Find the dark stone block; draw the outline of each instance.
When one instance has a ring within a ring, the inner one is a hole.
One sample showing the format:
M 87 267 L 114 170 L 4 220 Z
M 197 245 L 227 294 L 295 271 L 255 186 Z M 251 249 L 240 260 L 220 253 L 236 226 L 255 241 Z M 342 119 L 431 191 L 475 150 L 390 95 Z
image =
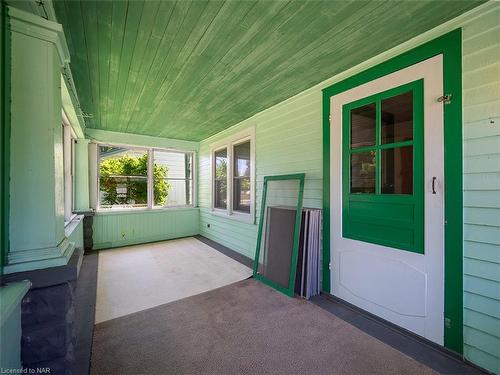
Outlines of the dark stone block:
M 83 230 L 84 250 L 88 251 L 92 250 L 93 246 L 93 213 L 88 214 L 86 212 L 83 221 Z
M 58 285 L 31 290 L 27 294 L 23 300 L 22 305 L 22 322 L 25 327 L 37 324 L 42 324 L 54 321 L 68 321 L 67 314 L 71 312 L 73 302 L 74 288 L 71 283 L 66 283 Z
M 68 353 L 68 347 L 73 345 L 73 340 L 72 323 L 70 326 L 64 319 L 63 321 L 47 323 L 29 327 L 23 327 L 22 340 L 21 339 L 22 349 L 22 362 L 24 366 L 44 361 L 50 361 L 59 358 L 65 358 Z
M 50 360 L 33 363 L 23 367 L 27 369 L 31 369 L 35 371 L 34 373 L 42 374 L 59 375 L 72 375 L 71 367 L 74 359 L 73 350 L 71 350 L 71 353 L 69 353 L 64 357 L 57 358 Z
M 11 282 L 19 280 L 30 280 L 32 285 L 30 290 L 24 298 L 21 306 L 22 322 L 21 357 L 23 367 L 27 369 L 35 369 L 34 373 L 71 374 L 71 369 L 74 364 L 76 339 L 75 334 L 75 291 L 78 277 L 83 258 L 83 249 L 76 249 L 67 265 L 1 276 L 2 282 Z

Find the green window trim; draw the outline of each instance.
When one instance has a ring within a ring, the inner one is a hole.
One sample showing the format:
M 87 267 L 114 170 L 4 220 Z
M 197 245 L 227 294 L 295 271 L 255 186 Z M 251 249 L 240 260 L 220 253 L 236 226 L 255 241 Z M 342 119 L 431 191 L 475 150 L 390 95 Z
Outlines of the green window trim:
M 343 202 L 342 219 L 343 237 L 423 254 L 424 250 L 424 183 L 423 110 L 423 80 L 422 79 L 342 105 L 342 130 L 343 134 L 342 155 L 342 198 Z M 381 104 L 383 100 L 412 91 L 413 103 L 413 139 L 409 140 L 383 144 L 381 140 Z M 385 194 L 381 192 L 381 150 L 394 149 L 408 146 L 413 146 L 413 181 L 412 194 Z M 376 109 L 375 128 L 375 145 L 351 148 L 351 110 L 368 104 L 375 104 Z M 351 169 L 350 165 L 352 154 L 375 151 L 375 193 L 351 193 Z M 356 217 L 351 214 L 351 204 L 358 206 Z M 397 239 L 391 229 L 397 232 L 402 237 Z
M 257 242 L 253 270 L 253 277 L 259 280 L 265 284 L 291 297 L 294 297 L 296 271 L 300 236 L 300 231 L 302 214 L 303 198 L 305 179 L 305 173 L 297 173 L 293 174 L 268 176 L 264 176 L 261 210 L 259 222 Z M 299 180 L 299 188 L 296 211 L 295 222 L 294 236 L 290 274 L 288 289 L 282 286 L 265 277 L 258 272 L 260 252 L 261 248 L 263 226 L 265 213 L 263 211 L 266 206 L 267 188 L 269 181 L 283 181 L 286 180 Z
M 352 88 L 410 66 L 440 54 L 443 54 L 443 63 L 444 93 L 452 95 L 452 101 L 444 107 L 445 169 L 444 173 L 446 183 L 444 187 L 445 205 L 445 304 L 444 347 L 459 353 L 463 353 L 463 218 L 462 141 L 462 30 L 459 28 L 439 37 L 325 88 L 323 92 L 322 110 L 323 116 L 323 269 L 322 289 L 326 293 L 330 293 L 331 281 L 330 268 L 330 112 L 330 98 Z

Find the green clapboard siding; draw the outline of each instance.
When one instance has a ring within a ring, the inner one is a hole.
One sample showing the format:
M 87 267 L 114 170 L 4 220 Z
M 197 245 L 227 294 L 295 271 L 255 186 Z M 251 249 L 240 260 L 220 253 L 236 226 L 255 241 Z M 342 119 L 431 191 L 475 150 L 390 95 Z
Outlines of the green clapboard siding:
M 500 373 L 500 21 L 500 4 L 496 4 L 490 11 L 464 25 L 463 34 L 464 169 L 464 354 L 467 359 L 495 373 Z
M 255 253 L 257 234 L 257 225 L 259 218 L 264 176 L 306 172 L 303 207 L 322 208 L 322 131 L 320 126 L 321 122 L 321 94 L 320 90 L 305 94 L 260 113 L 252 118 L 241 123 L 234 127 L 200 143 L 199 192 L 200 220 L 200 234 L 205 236 L 247 256 L 253 258 Z M 255 126 L 256 152 L 256 219 L 255 224 L 249 224 L 212 214 L 210 210 L 210 144 L 250 126 Z M 206 224 L 211 224 L 209 229 Z
M 454 0 L 452 7 L 448 1 L 285 1 L 277 0 L 245 1 L 123 1 L 57 0 L 54 4 L 57 19 L 63 25 L 72 57 L 71 68 L 83 111 L 93 115 L 84 122 L 91 128 L 199 141 L 219 132 L 340 72 L 428 30 L 480 4 L 483 0 Z M 20 7 L 28 7 L 21 2 Z
M 457 27 L 463 26 L 464 148 L 464 293 L 464 352 L 466 358 L 476 364 L 500 374 L 500 230 L 500 27 L 500 3 L 492 3 L 451 26 L 429 34 L 427 41 Z M 321 89 L 349 75 L 345 74 L 341 77 L 336 77 L 256 115 L 200 143 L 199 160 L 199 182 L 200 234 L 253 258 L 256 246 L 257 226 L 212 214 L 210 210 L 210 144 L 251 126 L 256 128 L 257 223 L 264 175 L 306 172 L 304 207 L 322 208 L 322 148 Z M 422 40 L 378 57 L 364 67 L 372 66 L 423 42 Z
M 93 233 L 94 249 L 102 249 L 171 239 L 195 235 L 199 234 L 199 212 L 198 208 L 186 208 L 184 209 L 155 210 L 136 212 L 125 212 L 101 213 L 94 216 L 93 227 Z

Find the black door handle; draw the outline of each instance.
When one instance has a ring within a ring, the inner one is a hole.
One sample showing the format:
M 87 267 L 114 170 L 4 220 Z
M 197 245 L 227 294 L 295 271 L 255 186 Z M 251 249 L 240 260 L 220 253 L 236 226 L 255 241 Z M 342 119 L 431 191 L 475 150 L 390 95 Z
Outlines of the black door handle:
M 437 177 L 433 177 L 432 180 L 432 194 L 436 194 L 435 186 L 436 178 Z

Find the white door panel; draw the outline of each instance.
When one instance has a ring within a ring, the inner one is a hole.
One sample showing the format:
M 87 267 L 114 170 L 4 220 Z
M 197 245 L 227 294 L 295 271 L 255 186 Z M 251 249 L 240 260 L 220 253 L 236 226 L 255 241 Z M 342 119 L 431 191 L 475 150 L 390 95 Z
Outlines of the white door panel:
M 331 238 L 332 290 L 334 295 L 431 340 L 443 345 L 444 325 L 444 160 L 443 104 L 436 99 L 443 94 L 442 55 L 432 58 L 341 93 L 331 98 L 331 135 L 330 144 L 331 156 L 330 167 L 331 189 Z M 342 237 L 342 105 L 418 80 L 424 79 L 424 183 L 425 187 L 424 202 L 424 234 L 425 242 L 423 254 L 395 249 Z M 432 191 L 432 182 L 435 176 L 435 195 Z

